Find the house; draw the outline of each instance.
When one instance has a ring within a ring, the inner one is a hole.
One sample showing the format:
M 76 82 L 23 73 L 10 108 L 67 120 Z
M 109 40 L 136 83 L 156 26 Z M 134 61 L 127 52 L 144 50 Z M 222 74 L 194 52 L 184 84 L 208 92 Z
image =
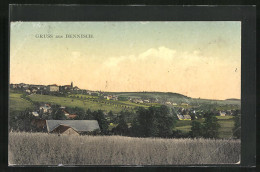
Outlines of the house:
M 226 112 L 224 112 L 220 111 L 219 114 L 221 116 L 226 116 Z
M 73 119 L 77 117 L 77 115 L 75 114 L 70 114 L 66 117 L 69 119 Z
M 70 115 L 67 111 L 66 112 L 63 108 L 62 111 L 67 118 L 69 115 Z
M 118 100 L 118 97 L 117 96 L 109 95 L 110 96 L 106 96 L 107 100 Z
M 150 101 L 149 100 L 145 100 L 142 102 L 146 103 L 150 103 Z
M 188 106 L 188 103 L 181 103 L 182 106 Z
M 28 84 L 24 84 L 22 87 L 24 88 L 22 89 L 26 89 L 25 90 L 29 88 L 29 85 Z
M 51 111 L 51 108 L 49 104 L 44 104 L 44 105 L 39 107 L 39 110 L 43 112 L 44 113 L 51 113 L 52 109 Z
M 72 135 L 77 135 L 86 133 L 90 133 L 95 131 L 99 131 L 100 129 L 99 125 L 97 121 L 98 120 L 46 120 L 47 132 L 50 133 L 54 133 Z
M 177 103 L 174 103 L 173 101 L 172 105 L 177 106 Z
M 185 115 L 177 114 L 178 119 L 181 120 L 191 120 L 191 116 L 189 115 Z
M 166 105 L 171 105 L 173 103 L 169 102 L 165 102 Z
M 39 115 L 38 112 L 31 112 L 32 115 L 36 117 L 40 116 Z
M 28 89 L 26 89 L 25 92 L 29 94 L 32 92 Z
M 184 120 L 184 119 L 183 115 L 179 114 L 177 114 L 178 119 L 180 120 Z
M 59 86 L 55 84 L 51 85 L 48 85 L 47 87 L 47 91 L 51 92 L 55 92 L 59 91 Z
M 81 89 L 76 86 L 72 89 L 76 91 L 80 90 Z
M 184 116 L 184 120 L 191 120 L 191 116 L 189 115 L 182 115 Z
M 18 88 L 18 84 L 10 84 L 10 88 L 14 88 L 12 89 L 17 88 Z
M 137 103 L 143 103 L 143 100 L 139 99 L 133 99 L 132 102 Z

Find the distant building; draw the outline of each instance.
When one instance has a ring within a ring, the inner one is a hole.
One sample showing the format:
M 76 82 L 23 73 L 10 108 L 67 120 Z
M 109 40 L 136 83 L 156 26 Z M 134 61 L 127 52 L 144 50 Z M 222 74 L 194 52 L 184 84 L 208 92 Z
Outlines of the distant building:
M 178 119 L 181 120 L 191 120 L 191 116 L 189 115 L 185 115 L 177 114 Z
M 171 105 L 173 103 L 169 102 L 165 102 L 166 105 Z
M 71 135 L 77 135 L 86 133 L 90 133 L 94 131 L 99 131 L 100 129 L 98 122 L 95 120 L 46 120 L 47 131 L 50 133 L 64 134 Z
M 110 100 L 118 100 L 118 97 L 113 95 L 110 95 L 105 97 L 107 98 L 105 99 Z
M 77 91 L 80 90 L 76 85 L 73 89 L 73 90 Z
M 143 100 L 139 99 L 132 99 L 132 102 L 137 103 L 141 103 L 139 104 L 143 103 Z
M 70 114 L 66 117 L 69 119 L 74 119 L 78 116 L 75 114 Z
M 58 86 L 55 84 L 51 85 L 48 85 L 47 87 L 47 91 L 54 92 L 60 91 L 59 90 L 59 86 Z
M 70 114 L 66 111 L 62 109 L 62 111 L 67 118 Z
M 52 109 L 51 111 L 51 108 L 49 104 L 44 104 L 44 105 L 39 107 L 40 112 L 47 113 L 51 113 Z
M 184 120 L 191 120 L 191 116 L 189 115 L 182 115 L 184 116 Z
M 183 120 L 184 119 L 183 115 L 177 114 L 177 116 L 179 120 Z
M 18 84 L 10 84 L 10 88 L 14 88 L 12 89 L 17 88 L 18 88 Z
M 32 112 L 32 115 L 36 117 L 40 116 L 39 115 L 38 112 Z
M 174 103 L 173 101 L 172 105 L 176 106 L 177 104 L 178 103 Z
M 226 112 L 224 112 L 220 111 L 219 114 L 221 116 L 226 116 Z
M 188 103 L 181 103 L 182 106 L 188 106 Z
M 28 89 L 26 89 L 25 92 L 30 94 L 32 92 Z

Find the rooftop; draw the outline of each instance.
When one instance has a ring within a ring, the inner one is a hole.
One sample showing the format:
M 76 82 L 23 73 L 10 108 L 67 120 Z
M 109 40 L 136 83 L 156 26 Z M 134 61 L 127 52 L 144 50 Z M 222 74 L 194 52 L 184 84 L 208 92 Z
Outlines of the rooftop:
M 68 126 L 72 128 L 76 131 L 80 132 L 89 131 L 93 131 L 97 129 L 100 129 L 98 124 L 97 120 L 46 120 L 46 123 L 48 132 L 54 131 L 53 130 L 61 125 L 63 125 Z

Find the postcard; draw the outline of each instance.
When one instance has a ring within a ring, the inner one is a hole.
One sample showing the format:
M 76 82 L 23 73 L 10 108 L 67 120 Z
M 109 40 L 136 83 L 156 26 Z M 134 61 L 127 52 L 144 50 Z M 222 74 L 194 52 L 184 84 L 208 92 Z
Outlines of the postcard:
M 241 146 L 241 21 L 93 21 L 75 22 L 13 21 L 10 25 L 10 72 L 9 105 L 9 133 L 8 156 L 9 165 L 52 165 L 56 166 L 77 165 L 121 165 L 126 166 L 173 165 L 240 164 Z

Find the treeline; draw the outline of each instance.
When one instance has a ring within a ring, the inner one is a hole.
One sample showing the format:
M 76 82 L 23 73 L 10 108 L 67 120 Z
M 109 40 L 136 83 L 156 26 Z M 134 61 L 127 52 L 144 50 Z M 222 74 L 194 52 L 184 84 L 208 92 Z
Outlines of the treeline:
M 82 109 L 77 107 L 73 108 L 66 107 L 66 111 L 77 115 L 73 120 L 97 120 L 99 124 L 101 132 L 99 133 L 102 135 L 118 135 L 134 137 L 151 137 L 174 138 L 218 138 L 220 125 L 218 123 L 218 119 L 213 115 L 215 114 L 209 113 L 204 115 L 204 122 L 202 123 L 197 120 L 193 120 L 191 124 L 192 125 L 190 133 L 184 133 L 179 130 L 175 130 L 175 127 L 178 120 L 176 114 L 173 109 L 163 105 L 159 107 L 152 106 L 147 109 L 140 107 L 135 112 L 123 111 L 115 115 L 111 110 L 109 113 L 105 113 L 101 110 L 96 111 L 86 110 L 86 111 Z M 9 117 L 9 130 L 28 131 L 40 131 L 31 125 L 31 120 L 37 118 L 31 114 L 28 108 L 25 112 L 12 112 Z M 59 105 L 52 105 L 52 113 L 45 116 L 41 116 L 41 119 L 65 120 L 67 119 Z M 240 138 L 240 125 L 241 119 L 239 114 L 235 118 L 235 123 L 233 131 L 235 138 Z

